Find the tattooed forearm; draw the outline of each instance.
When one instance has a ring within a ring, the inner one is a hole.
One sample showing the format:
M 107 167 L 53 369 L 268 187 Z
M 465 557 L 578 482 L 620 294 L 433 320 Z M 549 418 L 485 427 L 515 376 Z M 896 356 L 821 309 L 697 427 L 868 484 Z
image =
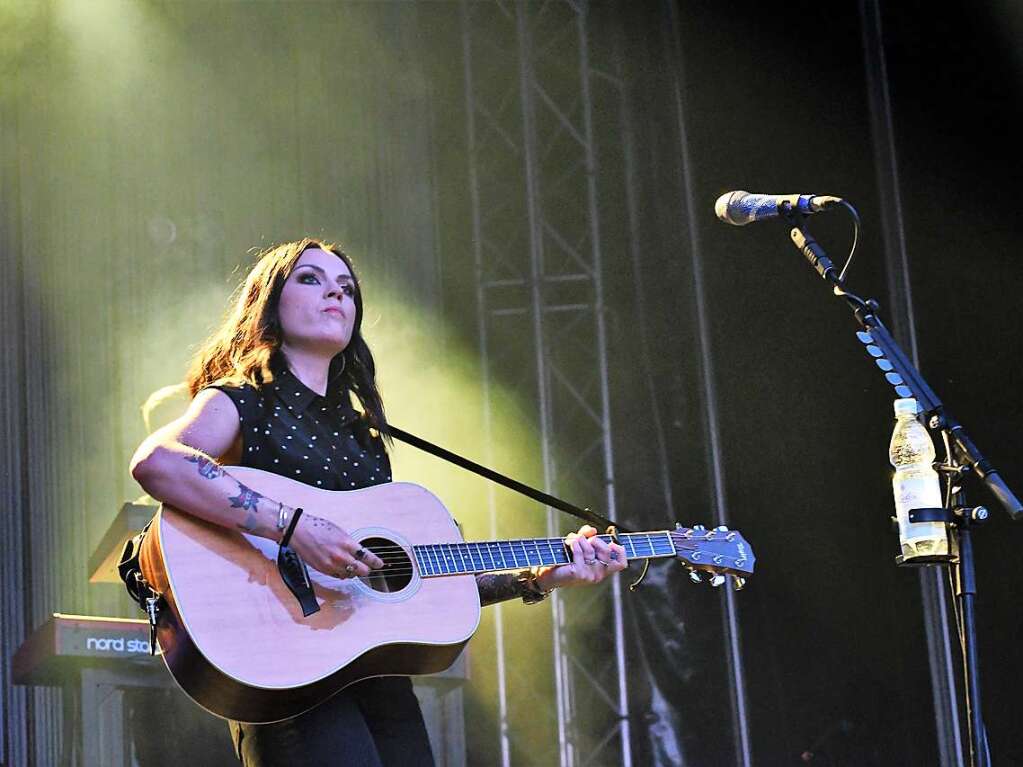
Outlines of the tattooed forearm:
M 481 603 L 484 606 L 523 596 L 522 586 L 517 579 L 517 575 L 513 574 L 501 573 L 503 574 L 491 574 L 477 575 L 476 577 Z
M 187 450 L 176 455 L 170 471 L 151 472 L 153 482 L 143 486 L 154 497 L 167 502 L 200 518 L 221 526 L 274 540 L 280 539 L 280 531 L 277 526 L 278 521 L 290 508 L 243 484 L 230 472 L 231 466 L 223 466 L 208 455 L 184 445 Z M 192 467 L 177 463 L 178 459 L 185 459 Z
M 323 518 L 309 515 L 304 518 L 307 520 L 304 524 L 314 527 L 323 527 L 327 529 L 337 529 L 336 525 L 328 520 Z
M 187 455 L 184 460 L 197 464 L 199 474 L 207 479 L 215 479 L 225 475 L 225 471 L 214 461 L 202 455 Z
M 238 495 L 229 497 L 232 508 L 240 508 L 251 511 L 255 511 L 263 497 L 262 495 L 239 482 L 239 490 Z
M 258 519 L 255 511 L 251 510 L 247 511 L 245 521 L 237 523 L 237 527 L 247 532 L 254 534 L 258 533 Z
M 237 495 L 229 497 L 232 508 L 240 508 L 246 511 L 245 520 L 237 523 L 237 527 L 252 534 L 258 534 L 260 526 L 258 515 L 258 505 L 265 497 L 236 480 L 239 489 Z

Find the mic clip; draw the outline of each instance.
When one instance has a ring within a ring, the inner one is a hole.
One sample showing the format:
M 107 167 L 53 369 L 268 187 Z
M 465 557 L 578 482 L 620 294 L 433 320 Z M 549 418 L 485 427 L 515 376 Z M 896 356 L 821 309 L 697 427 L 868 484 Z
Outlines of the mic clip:
M 839 287 L 843 286 L 842 281 L 836 271 L 833 263 L 824 250 L 807 230 L 804 223 L 805 217 L 802 212 L 792 207 L 791 203 L 784 201 L 779 206 L 779 211 L 792 227 L 790 234 L 792 241 L 821 278 Z

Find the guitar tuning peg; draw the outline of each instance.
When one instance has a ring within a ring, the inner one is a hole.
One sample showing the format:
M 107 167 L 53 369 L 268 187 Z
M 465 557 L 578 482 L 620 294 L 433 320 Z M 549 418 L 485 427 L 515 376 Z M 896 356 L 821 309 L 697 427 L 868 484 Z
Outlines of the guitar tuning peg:
M 699 531 L 701 532 L 706 531 L 706 527 L 703 525 L 694 525 L 692 529 L 695 531 Z
M 718 574 L 713 576 L 710 581 L 710 585 L 715 588 L 721 586 L 726 580 L 726 576 Z
M 722 525 L 715 528 L 716 533 L 717 532 L 728 532 L 729 528 L 726 526 Z
M 733 585 L 735 591 L 741 591 L 744 587 L 746 583 L 746 579 L 742 577 L 738 576 L 733 576 Z
M 698 571 L 690 571 L 689 575 L 690 579 L 693 583 L 699 584 L 703 582 L 703 579 L 701 575 Z

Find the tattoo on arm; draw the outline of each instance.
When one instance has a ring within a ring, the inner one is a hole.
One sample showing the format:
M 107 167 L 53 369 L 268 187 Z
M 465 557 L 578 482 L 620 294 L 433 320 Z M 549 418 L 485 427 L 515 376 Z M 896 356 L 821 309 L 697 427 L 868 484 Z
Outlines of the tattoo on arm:
M 229 497 L 232 508 L 240 508 L 251 511 L 255 511 L 263 497 L 262 495 L 239 482 L 239 490 L 238 495 Z
M 239 482 L 239 490 L 238 495 L 229 497 L 232 508 L 241 508 L 247 512 L 244 522 L 237 523 L 237 527 L 247 532 L 254 534 L 258 532 L 258 522 L 257 509 L 259 502 L 263 499 L 262 495 Z
M 240 508 L 247 512 L 244 520 L 236 523 L 237 528 L 253 534 L 258 534 L 259 527 L 258 510 L 258 504 L 265 497 L 239 482 L 237 495 L 228 497 L 232 508 Z M 205 479 L 216 479 L 227 475 L 226 471 L 216 462 L 203 455 L 184 456 L 186 461 L 196 464 L 198 472 Z
M 252 534 L 256 534 L 258 531 L 258 521 L 256 513 L 253 511 L 249 510 L 246 515 L 244 522 L 237 523 L 237 527 Z
M 199 474 L 206 479 L 215 479 L 225 475 L 226 472 L 214 461 L 202 455 L 195 455 L 193 456 L 185 456 L 185 460 L 197 464 Z
M 313 527 L 325 527 L 329 529 L 337 529 L 336 525 L 328 520 L 320 517 L 309 515 L 310 516 L 304 517 L 310 521 L 306 524 L 310 524 Z
M 517 579 L 517 575 L 504 573 L 506 574 L 491 574 L 477 575 L 476 577 L 481 603 L 484 606 L 523 596 L 522 586 Z

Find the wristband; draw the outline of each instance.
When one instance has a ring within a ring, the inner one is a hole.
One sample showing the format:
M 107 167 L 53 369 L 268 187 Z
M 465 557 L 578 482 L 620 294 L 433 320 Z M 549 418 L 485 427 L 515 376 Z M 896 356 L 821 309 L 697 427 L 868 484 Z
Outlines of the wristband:
M 538 583 L 538 573 L 534 570 L 526 570 L 519 574 L 516 580 L 519 585 L 522 592 L 522 599 L 525 604 L 535 604 L 544 601 L 550 594 L 553 588 L 545 589 Z

